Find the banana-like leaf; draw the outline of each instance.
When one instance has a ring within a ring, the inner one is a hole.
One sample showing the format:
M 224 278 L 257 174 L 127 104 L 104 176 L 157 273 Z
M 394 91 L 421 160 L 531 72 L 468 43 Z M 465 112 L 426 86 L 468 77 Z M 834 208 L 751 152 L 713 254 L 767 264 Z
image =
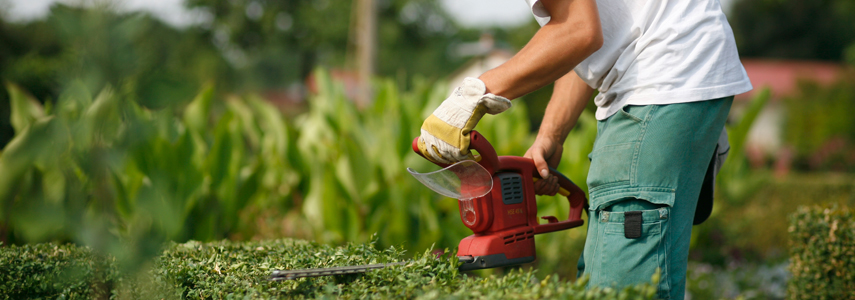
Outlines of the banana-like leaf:
M 16 191 L 19 187 L 18 184 L 26 172 L 31 169 L 33 165 L 37 160 L 42 158 L 51 144 L 51 138 L 57 130 L 56 126 L 58 123 L 55 118 L 50 117 L 46 117 L 38 120 L 26 127 L 20 132 L 8 143 L 0 157 L 0 204 L 0 210 L 7 206 L 14 200 Z M 5 215 L 3 211 L 0 211 L 0 217 Z
M 265 140 L 268 140 L 272 143 L 271 147 L 275 147 L 275 155 L 285 159 L 289 153 L 291 138 L 289 131 L 288 125 L 283 118 L 281 114 L 276 107 L 254 95 L 247 96 L 247 102 L 253 111 L 253 115 L 257 118 Z
M 53 204 L 61 204 L 65 198 L 66 192 L 66 180 L 65 176 L 60 168 L 55 165 L 45 169 L 42 173 L 42 189 L 45 202 Z
M 16 133 L 21 133 L 25 128 L 29 126 L 37 120 L 45 116 L 44 110 L 39 102 L 22 90 L 16 84 L 6 83 L 6 88 L 9 94 L 11 110 L 10 117 L 10 122 Z
M 87 147 L 93 145 L 93 139 L 97 139 L 99 143 L 108 143 L 112 142 L 116 135 L 121 123 L 118 105 L 118 100 L 113 94 L 111 87 L 103 89 L 91 104 L 83 109 L 83 112 L 77 120 L 65 120 L 74 123 L 72 137 L 76 146 Z
M 744 146 L 751 128 L 764 107 L 765 107 L 771 96 L 771 92 L 769 88 L 764 88 L 752 98 L 749 106 L 743 114 L 739 122 L 734 126 L 730 127 L 728 132 L 729 142 L 731 146 L 731 152 L 729 157 L 741 157 L 741 154 L 744 150 Z
M 94 96 L 90 90 L 82 80 L 74 80 L 59 96 L 56 107 L 51 110 L 55 111 L 55 116 L 62 119 L 71 120 L 77 120 L 92 103 Z
M 243 145 L 241 140 L 232 140 L 233 136 L 232 132 L 237 125 L 234 114 L 227 111 L 219 121 L 215 129 L 215 134 L 214 143 L 208 156 L 206 163 L 206 167 L 209 173 L 211 179 L 210 184 L 213 189 L 223 186 L 227 179 L 231 177 L 230 174 L 233 159 L 237 159 L 233 155 L 233 148 Z
M 207 84 L 203 86 L 202 90 L 185 109 L 183 116 L 184 125 L 188 128 L 198 133 L 206 132 L 208 125 L 209 116 L 211 103 L 212 103 L 214 88 L 212 84 Z
M 252 109 L 240 98 L 235 96 L 227 97 L 226 103 L 227 109 L 231 111 L 237 118 L 241 124 L 240 126 L 243 130 L 243 135 L 247 140 L 251 148 L 257 151 L 260 147 L 262 134 L 260 129 L 257 125 L 255 115 Z

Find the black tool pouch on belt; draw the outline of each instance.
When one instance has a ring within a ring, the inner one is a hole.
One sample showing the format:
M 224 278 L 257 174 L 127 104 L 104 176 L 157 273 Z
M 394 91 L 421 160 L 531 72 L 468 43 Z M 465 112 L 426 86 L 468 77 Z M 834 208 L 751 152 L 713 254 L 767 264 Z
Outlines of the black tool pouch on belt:
M 642 211 L 630 211 L 624 213 L 625 220 L 624 221 L 624 232 L 626 238 L 633 239 L 641 237 L 642 233 Z

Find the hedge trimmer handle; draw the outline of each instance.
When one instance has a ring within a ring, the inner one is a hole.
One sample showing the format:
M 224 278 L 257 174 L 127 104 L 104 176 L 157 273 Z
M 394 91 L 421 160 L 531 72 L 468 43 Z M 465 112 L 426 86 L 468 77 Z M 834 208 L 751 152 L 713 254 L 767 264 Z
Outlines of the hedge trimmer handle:
M 541 217 L 549 222 L 535 227 L 536 234 L 556 231 L 579 226 L 584 222 L 581 218 L 582 211 L 588 208 L 587 200 L 583 191 L 567 177 L 552 167 L 549 167 L 550 174 L 558 179 L 559 189 L 558 194 L 566 197 L 570 205 L 570 209 L 568 219 L 564 221 L 559 221 L 554 217 Z M 532 173 L 535 181 L 542 179 L 541 175 L 536 170 Z

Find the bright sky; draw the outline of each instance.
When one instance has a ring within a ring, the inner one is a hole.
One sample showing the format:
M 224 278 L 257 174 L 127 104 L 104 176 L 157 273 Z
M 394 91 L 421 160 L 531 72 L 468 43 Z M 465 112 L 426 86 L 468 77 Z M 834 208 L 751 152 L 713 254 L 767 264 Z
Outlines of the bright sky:
M 192 23 L 198 18 L 198 14 L 189 11 L 182 6 L 184 0 L 114 0 L 123 11 L 147 11 L 170 24 L 178 26 L 186 25 Z M 8 9 L 4 13 L 4 17 L 17 21 L 23 21 L 45 17 L 48 13 L 51 5 L 57 2 L 64 3 L 84 3 L 101 2 L 104 0 L 0 0 L 0 8 Z
M 443 7 L 464 26 L 486 27 L 491 25 L 508 26 L 512 27 L 529 21 L 532 17 L 524 0 L 440 0 Z M 194 23 L 201 16 L 187 10 L 182 6 L 183 0 L 115 0 L 123 10 L 132 11 L 141 10 L 150 12 L 170 24 L 180 26 Z M 0 9 L 7 10 L 3 13 L 8 19 L 21 21 L 44 17 L 48 13 L 50 5 L 56 2 L 68 3 L 95 2 L 104 0 L 0 0 Z M 734 0 L 720 0 L 726 11 Z
M 533 19 L 529 8 L 524 0 L 440 0 L 441 4 L 449 13 L 453 17 L 463 26 L 486 27 L 492 25 L 512 27 L 523 24 Z

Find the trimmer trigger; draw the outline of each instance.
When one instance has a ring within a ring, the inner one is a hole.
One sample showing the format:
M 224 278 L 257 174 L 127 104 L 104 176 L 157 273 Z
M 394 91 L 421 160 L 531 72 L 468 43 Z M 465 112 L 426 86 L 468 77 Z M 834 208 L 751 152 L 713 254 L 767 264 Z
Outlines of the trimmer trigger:
M 548 223 L 555 223 L 559 222 L 557 218 L 553 216 L 544 216 L 540 218 L 546 220 L 547 220 Z

